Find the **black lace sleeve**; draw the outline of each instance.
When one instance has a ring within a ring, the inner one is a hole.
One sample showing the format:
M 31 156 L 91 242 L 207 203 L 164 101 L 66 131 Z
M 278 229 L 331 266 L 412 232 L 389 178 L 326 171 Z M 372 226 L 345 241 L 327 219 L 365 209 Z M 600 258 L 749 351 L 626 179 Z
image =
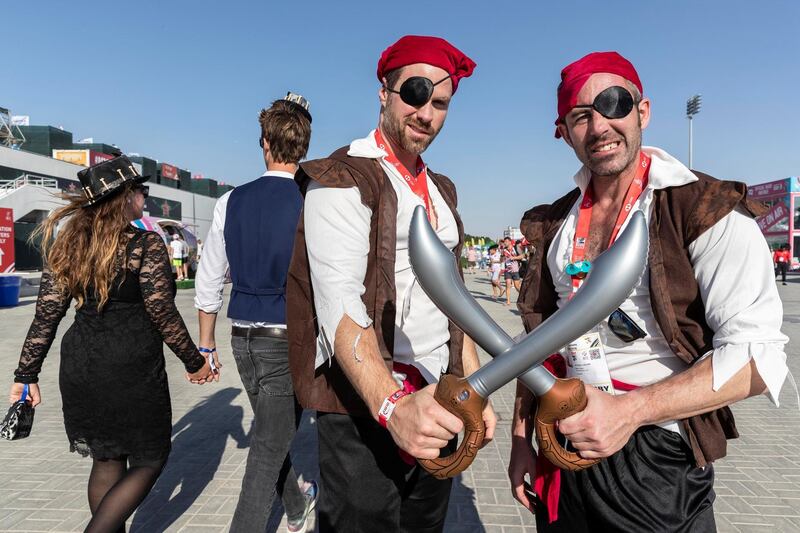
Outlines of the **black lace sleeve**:
M 58 326 L 69 306 L 71 298 L 66 291 L 60 291 L 56 286 L 49 270 L 45 270 L 42 274 L 34 319 L 30 327 L 22 349 L 18 368 L 15 372 L 15 382 L 22 383 L 37 383 L 43 362 L 54 340 Z
M 142 258 L 139 270 L 139 282 L 146 310 L 151 320 L 156 326 L 165 342 L 184 364 L 187 371 L 191 373 L 200 369 L 205 363 L 204 357 L 200 355 L 196 346 L 192 340 L 183 320 L 174 303 L 175 288 L 168 256 L 164 243 L 157 234 L 148 232 L 138 242 L 137 247 L 143 250 L 135 250 L 134 254 Z

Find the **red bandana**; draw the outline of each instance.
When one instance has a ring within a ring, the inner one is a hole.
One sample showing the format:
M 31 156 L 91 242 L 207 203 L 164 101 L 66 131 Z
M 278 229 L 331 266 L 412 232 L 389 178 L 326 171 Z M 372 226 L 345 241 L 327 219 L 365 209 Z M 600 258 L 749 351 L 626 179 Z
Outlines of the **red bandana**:
M 377 78 L 381 83 L 386 73 L 401 67 L 418 63 L 424 63 L 441 68 L 451 75 L 453 94 L 457 91 L 459 79 L 471 76 L 476 63 L 447 41 L 437 37 L 408 35 L 401 38 L 383 52 L 377 66 Z
M 634 67 L 629 61 L 616 52 L 593 52 L 565 67 L 561 73 L 561 82 L 558 88 L 558 116 L 555 122 L 556 126 L 563 120 L 567 113 L 577 105 L 577 96 L 591 75 L 598 73 L 608 73 L 618 75 L 633 83 L 643 94 L 642 84 Z M 559 139 L 560 135 L 556 128 L 555 136 Z

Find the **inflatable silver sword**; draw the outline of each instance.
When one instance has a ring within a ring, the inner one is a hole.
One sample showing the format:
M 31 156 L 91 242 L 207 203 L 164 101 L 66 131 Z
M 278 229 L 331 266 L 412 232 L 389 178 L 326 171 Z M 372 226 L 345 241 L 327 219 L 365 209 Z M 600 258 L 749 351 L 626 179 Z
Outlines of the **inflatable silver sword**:
M 517 344 L 490 317 L 470 294 L 464 285 L 454 256 L 439 239 L 429 223 L 424 209 L 420 206 L 413 213 L 409 237 L 409 257 L 415 275 L 424 291 L 449 319 L 488 353 L 495 358 L 462 381 L 446 375 L 437 388 L 437 400 L 464 420 L 467 433 L 458 451 L 450 456 L 431 461 L 420 461 L 425 468 L 438 477 L 452 477 L 469 466 L 484 436 L 471 430 L 480 430 L 483 425 L 478 407 L 482 408 L 489 395 L 517 377 L 540 401 L 537 416 L 537 440 L 540 447 L 549 448 L 553 456 L 544 451 L 550 460 L 565 468 L 581 469 L 597 462 L 584 460 L 560 447 L 555 440 L 554 422 L 583 409 L 586 403 L 583 385 L 579 380 L 558 380 L 541 365 L 546 358 L 608 317 L 628 296 L 644 270 L 648 246 L 648 231 L 642 212 L 634 213 L 626 229 L 611 247 L 595 260 L 589 275 L 571 300 Z M 553 403 L 557 412 L 552 414 L 545 403 Z M 542 420 L 541 429 L 539 419 L 554 417 L 550 422 Z

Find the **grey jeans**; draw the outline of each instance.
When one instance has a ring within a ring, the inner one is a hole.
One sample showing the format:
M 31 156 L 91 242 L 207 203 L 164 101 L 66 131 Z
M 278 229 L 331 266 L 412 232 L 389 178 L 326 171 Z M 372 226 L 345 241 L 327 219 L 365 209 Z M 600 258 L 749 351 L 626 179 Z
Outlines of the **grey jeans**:
M 266 527 L 276 490 L 280 494 L 289 520 L 300 518 L 305 510 L 305 499 L 298 485 L 289 454 L 290 447 L 300 420 L 301 409 L 295 398 L 288 363 L 288 342 L 283 339 L 264 337 L 250 337 L 232 336 L 233 355 L 242 381 L 254 412 L 254 421 L 250 433 L 250 445 L 241 491 L 231 526 L 231 532 L 263 532 Z

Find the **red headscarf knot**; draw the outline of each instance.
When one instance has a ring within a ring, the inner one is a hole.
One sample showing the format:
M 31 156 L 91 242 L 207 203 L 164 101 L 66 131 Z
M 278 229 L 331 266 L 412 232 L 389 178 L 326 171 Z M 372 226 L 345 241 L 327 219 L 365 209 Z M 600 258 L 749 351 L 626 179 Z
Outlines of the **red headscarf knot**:
M 426 63 L 440 68 L 447 71 L 451 76 L 454 95 L 460 79 L 470 76 L 476 66 L 475 62 L 447 41 L 439 37 L 407 35 L 401 38 L 383 52 L 378 63 L 377 76 L 381 83 L 386 73 L 401 67 L 418 63 Z

